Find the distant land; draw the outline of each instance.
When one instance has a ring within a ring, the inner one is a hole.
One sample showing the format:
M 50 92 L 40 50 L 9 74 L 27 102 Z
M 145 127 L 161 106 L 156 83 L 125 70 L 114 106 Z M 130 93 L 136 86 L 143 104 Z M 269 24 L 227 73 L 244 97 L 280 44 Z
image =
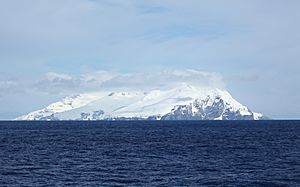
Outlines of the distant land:
M 254 112 L 234 99 L 228 91 L 216 88 L 195 86 L 188 84 L 180 84 L 170 89 L 155 89 L 148 91 L 98 92 L 86 93 L 67 97 L 58 102 L 52 104 L 43 109 L 35 111 L 23 116 L 17 118 L 14 120 L 42 120 L 46 121 L 59 120 L 256 120 L 267 119 L 264 115 Z

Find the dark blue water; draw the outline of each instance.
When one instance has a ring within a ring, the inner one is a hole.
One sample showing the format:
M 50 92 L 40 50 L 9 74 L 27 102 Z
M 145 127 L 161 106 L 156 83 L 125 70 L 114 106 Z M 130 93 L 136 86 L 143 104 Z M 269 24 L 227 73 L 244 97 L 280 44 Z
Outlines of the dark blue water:
M 0 186 L 101 186 L 230 186 L 300 186 L 300 121 L 295 121 L 234 121 L 225 122 L 167 121 L 163 122 L 149 121 L 132 121 L 130 122 L 0 122 Z

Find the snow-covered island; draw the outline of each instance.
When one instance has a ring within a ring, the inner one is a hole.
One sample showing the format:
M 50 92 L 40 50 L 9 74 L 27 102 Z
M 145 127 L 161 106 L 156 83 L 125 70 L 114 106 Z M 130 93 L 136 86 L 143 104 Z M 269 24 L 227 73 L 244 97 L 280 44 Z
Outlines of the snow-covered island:
M 154 89 L 146 92 L 142 91 L 110 92 L 97 92 L 81 94 L 65 98 L 42 109 L 17 118 L 16 120 L 132 120 L 218 120 L 258 120 L 266 118 L 262 114 L 254 112 L 241 104 L 237 101 L 225 90 L 214 88 L 192 86 L 188 84 L 182 84 L 167 90 Z

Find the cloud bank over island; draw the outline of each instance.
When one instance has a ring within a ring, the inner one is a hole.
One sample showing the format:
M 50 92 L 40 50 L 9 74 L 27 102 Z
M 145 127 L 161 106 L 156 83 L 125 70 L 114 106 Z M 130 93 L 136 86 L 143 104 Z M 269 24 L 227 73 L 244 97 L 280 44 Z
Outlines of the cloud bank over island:
M 2 98 L 12 97 L 17 98 L 15 102 L 26 103 L 25 110 L 20 112 L 26 113 L 28 109 L 33 110 L 37 109 L 36 106 L 41 107 L 59 100 L 64 97 L 84 93 L 104 91 L 108 92 L 119 91 L 149 91 L 157 89 L 162 90 L 168 90 L 177 87 L 181 84 L 194 85 L 192 86 L 225 89 L 225 83 L 221 74 L 213 72 L 207 72 L 190 69 L 170 69 L 156 72 L 148 72 L 127 73 L 103 71 L 103 70 L 87 72 L 77 75 L 73 75 L 65 73 L 53 72 L 48 72 L 44 75 L 34 80 L 19 80 L 0 82 L 0 89 L 7 95 L 2 95 Z M 35 100 L 30 98 L 35 97 Z M 11 93 L 8 96 L 7 93 Z
M 97 71 L 81 74 L 78 77 L 63 73 L 49 72 L 39 80 L 30 85 L 24 86 L 36 91 L 51 94 L 72 94 L 96 91 L 112 91 L 141 90 L 146 91 L 156 89 L 169 89 L 182 83 L 194 85 L 200 87 L 207 87 L 225 89 L 225 84 L 222 75 L 216 73 L 199 71 L 197 70 L 188 69 L 184 70 L 165 70 L 157 72 L 147 73 L 125 73 L 102 71 Z

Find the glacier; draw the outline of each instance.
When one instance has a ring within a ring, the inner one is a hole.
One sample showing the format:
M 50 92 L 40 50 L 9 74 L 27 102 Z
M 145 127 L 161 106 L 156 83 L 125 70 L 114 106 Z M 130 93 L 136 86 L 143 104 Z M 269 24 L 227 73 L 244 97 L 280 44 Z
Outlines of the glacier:
M 205 87 L 199 87 L 188 84 L 179 84 L 169 89 L 154 89 L 147 91 L 117 91 L 111 92 L 105 91 L 86 93 L 67 97 L 58 102 L 52 104 L 43 109 L 35 111 L 17 118 L 14 120 L 103 120 L 260 120 L 266 118 L 262 114 L 254 112 L 234 99 L 229 92 L 224 89 Z

